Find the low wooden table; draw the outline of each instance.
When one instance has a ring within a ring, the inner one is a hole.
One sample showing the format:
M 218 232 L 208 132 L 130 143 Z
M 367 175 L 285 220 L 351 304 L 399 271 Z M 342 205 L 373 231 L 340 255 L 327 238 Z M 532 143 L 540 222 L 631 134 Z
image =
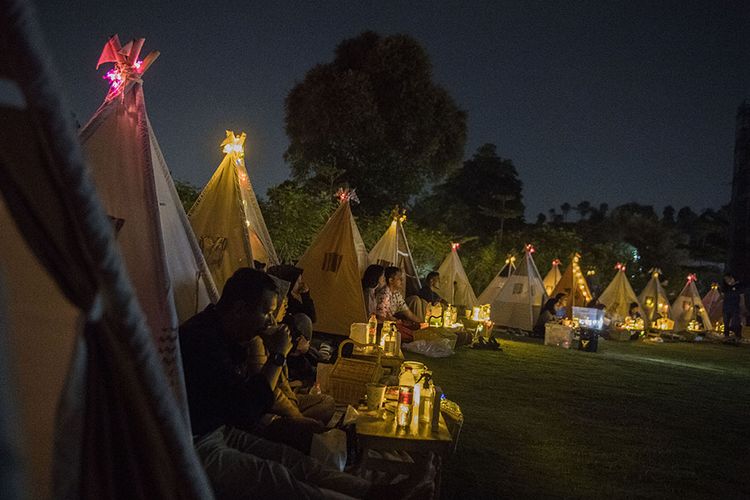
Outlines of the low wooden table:
M 410 475 L 419 468 L 414 463 L 390 460 L 370 456 L 369 451 L 402 451 L 419 454 L 435 453 L 439 458 L 437 465 L 435 481 L 435 498 L 439 498 L 441 467 L 442 461 L 448 458 L 452 449 L 452 438 L 442 415 L 440 415 L 438 429 L 433 432 L 430 424 L 419 424 L 417 415 L 413 415 L 411 426 L 407 429 L 397 429 L 394 413 L 385 410 L 378 412 L 361 411 L 356 423 L 357 443 L 362 458 L 361 465 L 363 469 Z

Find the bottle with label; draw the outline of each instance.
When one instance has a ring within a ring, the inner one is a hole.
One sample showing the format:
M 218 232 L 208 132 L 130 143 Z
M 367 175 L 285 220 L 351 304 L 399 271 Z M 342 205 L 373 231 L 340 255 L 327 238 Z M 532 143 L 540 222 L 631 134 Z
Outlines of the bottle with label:
M 378 325 L 376 316 L 373 312 L 370 317 L 367 326 L 367 341 L 366 339 L 367 344 L 376 344 L 377 328 Z
M 399 428 L 407 428 L 411 425 L 414 391 L 414 387 L 416 383 L 414 376 L 412 372 L 412 368 L 407 366 L 399 378 L 399 393 L 398 404 L 396 414 L 396 423 Z
M 419 422 L 428 424 L 432 421 L 432 416 L 434 397 L 434 390 L 431 383 L 431 377 L 429 373 L 425 373 L 423 376 L 420 400 L 419 405 Z
M 386 355 L 396 355 L 396 341 L 397 337 L 396 330 L 396 325 L 391 322 L 388 332 L 384 333 L 385 337 L 384 347 L 384 351 Z

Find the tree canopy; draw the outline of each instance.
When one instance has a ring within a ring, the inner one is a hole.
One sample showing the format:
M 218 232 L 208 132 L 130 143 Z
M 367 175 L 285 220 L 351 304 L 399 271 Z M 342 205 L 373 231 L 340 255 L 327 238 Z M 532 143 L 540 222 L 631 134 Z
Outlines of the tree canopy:
M 383 207 L 406 203 L 432 181 L 440 179 L 460 163 L 466 138 L 466 113 L 458 108 L 446 90 L 432 81 L 432 67 L 426 51 L 416 40 L 404 34 L 384 37 L 372 32 L 365 32 L 357 37 L 345 40 L 338 45 L 333 62 L 314 66 L 288 94 L 285 103 L 285 124 L 290 143 L 285 155 L 295 179 L 330 190 L 345 182 L 357 189 L 364 213 L 378 213 Z

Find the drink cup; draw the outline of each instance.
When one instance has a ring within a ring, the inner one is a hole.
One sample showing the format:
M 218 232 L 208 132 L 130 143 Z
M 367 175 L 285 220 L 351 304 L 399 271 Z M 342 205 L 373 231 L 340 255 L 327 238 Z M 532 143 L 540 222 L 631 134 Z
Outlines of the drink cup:
M 366 384 L 367 392 L 367 409 L 370 411 L 378 410 L 381 406 L 384 398 L 386 388 L 385 384 L 371 383 Z

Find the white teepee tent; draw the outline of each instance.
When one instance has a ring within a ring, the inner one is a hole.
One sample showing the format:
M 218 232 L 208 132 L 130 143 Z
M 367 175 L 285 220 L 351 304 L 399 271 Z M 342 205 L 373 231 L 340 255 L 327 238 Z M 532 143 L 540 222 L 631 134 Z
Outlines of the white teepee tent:
M 350 199 L 356 200 L 355 192 L 339 191 L 340 205 L 327 222 L 296 265 L 304 270 L 304 280 L 309 287 L 315 302 L 317 321 L 314 326 L 316 331 L 348 336 L 351 323 L 366 321 L 366 311 L 361 279 L 368 262 L 367 251 L 350 209 Z
M 661 273 L 661 269 L 651 269 L 651 278 L 638 297 L 638 301 L 640 304 L 644 313 L 644 320 L 649 324 L 653 323 L 659 316 L 660 314 L 664 317 L 670 317 L 670 306 L 669 301 L 659 279 Z
M 615 267 L 617 271 L 615 276 L 607 287 L 598 298 L 598 301 L 603 304 L 608 315 L 621 321 L 628 315 L 630 304 L 634 302 L 638 304 L 638 299 L 625 273 L 626 268 L 622 263 L 618 263 Z
M 371 250 L 368 255 L 369 263 L 380 265 L 384 267 L 393 266 L 399 267 L 404 271 L 405 297 L 417 294 L 421 287 L 420 283 L 402 223 L 406 220 L 405 211 L 399 211 L 398 206 L 394 211 L 392 221 L 387 230 Z
M 122 48 L 116 35 L 106 45 L 99 63 L 114 61 L 117 66 L 107 74 L 112 82 L 107 99 L 79 134 L 81 145 L 103 205 L 114 226 L 127 270 L 156 341 L 168 374 L 177 387 L 181 387 L 182 373 L 177 345 L 177 329 L 179 324 L 218 298 L 212 278 L 182 206 L 147 115 L 140 77 L 155 57 L 138 60 L 143 40 L 132 42 Z M 132 78 L 129 73 L 137 69 L 139 78 Z
M 542 279 L 532 257 L 534 250 L 533 246 L 526 245 L 523 260 L 508 279 L 499 294 L 491 304 L 491 318 L 497 325 L 531 331 L 547 298 Z
M 440 277 L 439 286 L 437 292 L 441 297 L 452 304 L 461 305 L 467 308 L 477 305 L 477 299 L 456 250 L 460 247 L 458 243 L 452 243 L 451 251 L 445 258 L 438 270 Z
M 211 270 L 217 288 L 222 289 L 225 282 L 239 267 L 253 267 L 253 260 L 265 263 L 270 266 L 279 262 L 248 175 L 244 159 L 244 145 L 246 133 L 236 136 L 232 131 L 226 131 L 226 139 L 220 144 L 225 156 L 189 212 L 189 219 L 201 249 Z
M 706 309 L 703 303 L 695 284 L 696 278 L 695 274 L 688 275 L 686 284 L 672 305 L 671 317 L 675 322 L 675 331 L 682 331 L 686 330 L 690 321 L 700 318 L 706 330 L 712 330 L 713 326 Z
M 477 299 L 479 304 L 491 304 L 500 292 L 505 283 L 516 268 L 515 264 L 516 258 L 512 255 L 508 255 L 502 268 L 487 286 Z
M 720 292 L 718 283 L 712 283 L 711 288 L 703 298 L 702 301 L 712 323 L 715 326 L 723 321 L 723 298 Z
M 550 297 L 557 284 L 560 280 L 562 276 L 559 266 L 561 265 L 561 261 L 558 259 L 554 259 L 552 262 L 552 266 L 550 270 L 545 277 L 543 281 L 546 294 Z

